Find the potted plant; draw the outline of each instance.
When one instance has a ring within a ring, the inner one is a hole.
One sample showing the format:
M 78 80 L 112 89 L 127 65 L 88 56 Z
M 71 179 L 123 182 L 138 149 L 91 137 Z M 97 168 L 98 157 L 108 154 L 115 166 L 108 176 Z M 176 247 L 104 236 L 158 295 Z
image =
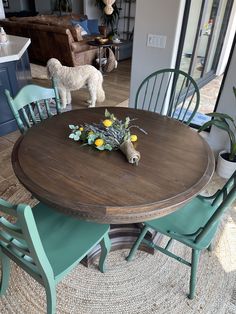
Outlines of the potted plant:
M 207 115 L 212 117 L 213 119 L 209 121 L 202 125 L 198 131 L 199 132 L 203 131 L 204 130 L 213 125 L 227 132 L 229 139 L 230 143 L 230 147 L 229 151 L 224 150 L 220 152 L 218 158 L 216 171 L 221 177 L 225 178 L 229 178 L 236 169 L 236 139 L 235 135 L 236 131 L 236 124 L 234 119 L 230 116 L 226 114 L 222 113 L 213 112 L 208 114 Z M 236 87 L 233 87 L 233 91 L 236 99 Z

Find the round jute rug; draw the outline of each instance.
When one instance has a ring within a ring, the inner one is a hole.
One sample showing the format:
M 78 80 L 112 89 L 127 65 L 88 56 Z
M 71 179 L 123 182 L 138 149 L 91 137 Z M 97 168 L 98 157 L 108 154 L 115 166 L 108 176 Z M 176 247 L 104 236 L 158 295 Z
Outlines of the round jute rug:
M 194 300 L 187 299 L 190 268 L 158 252 L 152 255 L 139 251 L 133 261 L 129 262 L 124 261 L 129 250 L 121 250 L 110 253 L 107 262 L 107 271 L 104 275 L 97 270 L 97 261 L 87 269 L 83 264 L 75 268 L 57 287 L 57 313 L 95 314 L 146 313 L 204 313 L 231 314 L 236 313 L 236 219 L 235 208 L 232 208 L 224 217 L 216 237 L 213 252 L 203 252 L 199 262 L 196 296 Z M 46 300 L 44 288 L 12 262 L 10 284 L 5 296 L 0 298 L 0 314 L 7 314 L 12 313 L 31 314 L 46 313 Z M 174 242 L 171 249 L 185 258 L 190 258 L 190 250 L 181 244 Z M 162 238 L 162 244 L 166 243 L 166 239 Z

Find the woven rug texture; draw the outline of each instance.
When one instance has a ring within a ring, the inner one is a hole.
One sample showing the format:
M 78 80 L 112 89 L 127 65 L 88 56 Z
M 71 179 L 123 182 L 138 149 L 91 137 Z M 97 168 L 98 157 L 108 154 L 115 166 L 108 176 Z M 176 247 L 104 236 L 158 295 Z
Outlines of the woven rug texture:
M 57 285 L 57 314 L 123 314 L 166 313 L 177 314 L 182 313 L 186 314 L 197 313 L 236 314 L 236 308 L 236 206 L 232 207 L 224 217 L 218 231 L 212 252 L 204 251 L 201 256 L 198 271 L 196 293 L 195 299 L 191 301 L 187 298 L 190 268 L 158 252 L 157 251 L 153 256 L 139 250 L 133 261 L 127 263 L 125 259 L 129 250 L 119 250 L 110 253 L 107 262 L 107 271 L 104 275 L 98 271 L 98 259 L 88 268 L 80 264 Z M 46 313 L 46 298 L 44 288 L 20 268 L 12 262 L 9 288 L 4 296 L 0 297 L 0 314 L 37 314 Z M 29 198 L 29 193 L 17 184 L 16 193 L 10 198 L 10 202 L 22 201 Z M 185 258 L 190 258 L 190 249 L 174 241 L 172 248 L 174 252 Z M 212 182 L 205 191 L 207 195 L 211 194 L 223 185 L 224 181 L 218 177 L 214 177 Z M 163 237 L 162 244 L 166 243 L 167 239 Z M 6 198 L 7 194 L 1 196 Z

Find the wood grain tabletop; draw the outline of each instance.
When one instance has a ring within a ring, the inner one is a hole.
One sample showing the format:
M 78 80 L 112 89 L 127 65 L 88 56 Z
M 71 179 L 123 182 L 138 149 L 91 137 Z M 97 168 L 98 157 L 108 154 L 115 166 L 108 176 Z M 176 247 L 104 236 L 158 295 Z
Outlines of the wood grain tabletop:
M 150 112 L 128 108 L 109 108 L 109 112 L 114 113 L 118 119 L 123 119 L 127 116 L 137 119 L 135 123 L 148 132 L 148 135 L 143 134 L 139 129 L 133 129 L 134 133 L 138 135 L 138 140 L 135 144 L 135 148 L 141 153 L 141 159 L 138 166 L 129 164 L 121 151 L 99 151 L 90 146 L 83 146 L 78 142 L 69 139 L 70 130 L 68 124 L 96 123 L 104 119 L 105 107 L 75 110 L 55 116 L 29 129 L 25 135 L 19 138 L 13 149 L 12 156 L 12 162 L 15 173 L 20 181 L 35 197 L 58 210 L 70 215 L 87 220 L 113 224 L 122 223 L 140 222 L 166 215 L 187 202 L 202 191 L 212 177 L 214 170 L 214 156 L 208 145 L 196 131 L 187 126 L 167 117 Z

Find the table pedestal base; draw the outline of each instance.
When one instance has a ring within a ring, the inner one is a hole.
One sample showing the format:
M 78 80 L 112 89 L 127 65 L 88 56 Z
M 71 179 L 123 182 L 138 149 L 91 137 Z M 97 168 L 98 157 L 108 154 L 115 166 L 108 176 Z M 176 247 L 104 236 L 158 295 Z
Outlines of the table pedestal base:
M 121 249 L 130 249 L 139 235 L 142 227 L 142 224 L 128 224 L 124 225 L 111 225 L 111 228 L 109 234 L 111 241 L 111 251 L 113 251 Z M 87 256 L 87 257 L 83 259 L 82 264 L 88 267 L 100 253 L 101 249 L 100 245 L 97 245 Z M 147 246 L 147 245 L 143 244 L 141 245 L 140 245 L 139 249 L 154 255 L 154 249 Z M 156 244 L 156 239 L 160 237 L 155 234 L 148 233 L 146 237 L 148 239 L 153 239 Z

